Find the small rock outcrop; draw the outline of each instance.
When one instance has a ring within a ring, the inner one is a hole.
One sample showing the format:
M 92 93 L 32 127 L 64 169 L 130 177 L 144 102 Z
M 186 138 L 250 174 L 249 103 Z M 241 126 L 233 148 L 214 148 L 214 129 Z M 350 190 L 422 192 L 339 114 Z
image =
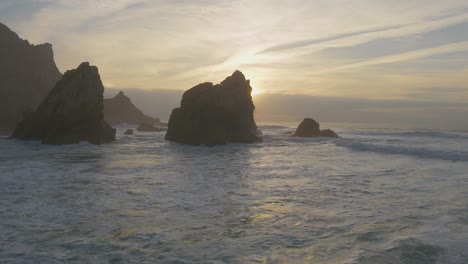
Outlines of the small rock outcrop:
M 153 126 L 153 125 L 145 123 L 143 123 L 139 125 L 136 130 L 140 132 L 160 132 L 165 131 L 168 129 Z
M 209 82 L 200 84 L 190 89 L 183 94 L 180 107 L 173 110 L 168 125 L 168 129 L 166 135 L 166 140 L 193 145 L 204 145 L 211 146 L 225 144 L 230 142 L 245 143 L 251 143 L 263 140 L 257 131 L 257 127 L 253 115 L 255 107 L 252 100 L 251 93 L 252 89 L 250 83 L 240 71 L 236 71 L 219 84 L 215 85 Z
M 296 130 L 296 131 L 293 136 L 296 137 L 326 137 L 337 138 L 338 136 L 334 131 L 330 130 L 331 129 L 320 130 L 320 126 L 318 122 L 311 118 L 305 118 L 300 124 Z
M 116 125 L 124 123 L 136 125 L 143 123 L 149 123 L 147 124 L 157 125 L 161 124 L 160 119 L 151 117 L 146 115 L 140 110 L 131 102 L 130 98 L 125 95 L 121 90 L 114 98 L 108 99 L 104 99 L 104 117 L 107 122 L 112 125 Z
M 127 129 L 124 133 L 124 135 L 133 135 L 134 133 L 133 129 Z
M 98 72 L 98 68 L 87 63 L 83 63 L 76 69 L 67 71 L 62 78 L 51 91 L 35 112 L 28 113 L 16 128 L 12 136 L 12 138 L 41 140 L 45 144 L 59 145 L 66 144 L 74 144 L 83 141 L 87 141 L 96 144 L 101 144 L 110 142 L 115 140 L 115 129 L 111 128 L 103 119 L 103 93 L 104 89 Z
M 0 130 L 9 131 L 10 133 L 21 120 L 25 111 L 34 111 L 44 99 L 61 77 L 62 76 L 57 67 L 54 61 L 54 56 L 51 44 L 33 45 L 26 40 L 22 39 L 5 25 L 0 23 Z

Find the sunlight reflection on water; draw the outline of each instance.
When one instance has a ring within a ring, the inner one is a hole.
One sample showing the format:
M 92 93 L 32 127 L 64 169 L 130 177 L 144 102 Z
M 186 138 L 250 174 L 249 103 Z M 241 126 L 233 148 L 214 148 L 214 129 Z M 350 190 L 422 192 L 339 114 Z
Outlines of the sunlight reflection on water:
M 287 128 L 264 129 L 265 142 L 250 145 L 234 144 L 209 148 L 186 146 L 164 141 L 162 133 L 141 133 L 130 137 L 121 135 L 125 128 L 119 128 L 119 141 L 101 146 L 86 144 L 58 147 L 43 146 L 35 142 L 23 142 L 0 139 L 0 259 L 9 262 L 32 263 L 89 263 L 93 262 L 134 263 L 301 263 L 306 262 L 329 263 L 445 263 L 465 263 L 468 259 L 463 249 L 468 247 L 468 229 L 465 223 L 468 218 L 467 193 L 468 182 L 466 176 L 468 162 L 439 159 L 433 155 L 426 157 L 412 151 L 407 155 L 381 152 L 390 137 L 406 143 L 406 147 L 420 148 L 419 138 L 408 139 L 408 135 L 384 135 L 348 130 L 339 131 L 344 139 L 293 139 L 286 135 Z M 349 148 L 339 144 L 353 139 L 361 144 L 380 144 L 379 152 Z M 450 138 L 430 139 L 434 142 L 442 140 L 447 146 L 441 153 L 452 151 Z M 468 143 L 457 138 L 459 145 Z

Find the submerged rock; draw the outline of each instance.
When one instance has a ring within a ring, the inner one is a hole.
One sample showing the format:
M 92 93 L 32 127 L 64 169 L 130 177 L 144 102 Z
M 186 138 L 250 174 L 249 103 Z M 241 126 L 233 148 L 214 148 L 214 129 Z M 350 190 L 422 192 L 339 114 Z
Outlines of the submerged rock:
M 7 131 L 10 133 L 21 120 L 25 111 L 34 111 L 44 99 L 61 77 L 62 76 L 55 64 L 54 60 L 54 56 L 51 44 L 32 45 L 27 40 L 23 40 L 6 26 L 0 23 L 0 131 Z
M 328 137 L 337 138 L 338 136 L 334 131 L 330 130 L 331 129 L 320 130 L 320 126 L 318 122 L 311 118 L 305 118 L 300 124 L 293 135 L 295 137 Z
M 41 140 L 43 143 L 57 145 L 78 143 L 82 141 L 87 141 L 96 144 L 106 143 L 115 140 L 115 129 L 111 128 L 103 119 L 103 93 L 104 89 L 98 72 L 98 68 L 87 63 L 83 63 L 76 69 L 67 71 L 62 78 L 51 91 L 35 112 L 28 113 L 20 124 L 16 128 L 12 136 L 13 138 L 24 139 L 32 139 Z
M 114 98 L 108 99 L 104 99 L 104 115 L 105 119 L 109 124 L 114 125 L 124 123 L 138 125 L 136 124 L 147 123 L 153 125 L 161 125 L 159 118 L 154 118 L 146 115 L 140 110 L 131 102 L 130 98 L 125 95 L 121 90 Z
M 165 131 L 168 129 L 153 126 L 153 125 L 145 123 L 143 123 L 139 125 L 136 130 L 142 132 L 160 132 Z
M 246 143 L 251 143 L 263 140 L 257 131 L 257 127 L 253 115 L 255 107 L 252 100 L 251 93 L 252 89 L 250 83 L 240 71 L 236 71 L 231 76 L 226 78 L 221 84 L 214 85 L 209 82 L 200 84 L 190 89 L 183 94 L 180 107 L 173 110 L 168 125 L 168 130 L 166 134 L 166 140 L 187 144 L 196 145 L 205 145 L 210 146 L 224 144 L 231 142 Z
M 124 133 L 124 135 L 133 135 L 134 131 L 133 133 L 133 129 L 127 129 Z
M 334 131 L 329 129 L 324 129 L 326 130 L 321 130 L 320 133 L 320 137 L 327 137 L 334 138 L 338 138 L 338 136 Z

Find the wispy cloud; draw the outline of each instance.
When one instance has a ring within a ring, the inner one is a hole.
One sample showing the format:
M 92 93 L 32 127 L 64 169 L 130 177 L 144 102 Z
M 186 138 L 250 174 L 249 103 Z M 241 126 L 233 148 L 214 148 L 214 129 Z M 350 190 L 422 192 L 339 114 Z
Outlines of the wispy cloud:
M 388 26 L 380 28 L 370 29 L 362 31 L 353 32 L 341 34 L 323 38 L 315 39 L 307 39 L 273 46 L 259 52 L 259 54 L 272 52 L 276 52 L 289 50 L 294 49 L 301 48 L 317 44 L 325 43 L 333 41 L 347 38 L 355 36 L 365 35 L 373 33 L 381 32 L 385 32 L 394 29 L 400 29 L 404 27 L 402 24 L 397 26 Z
M 407 52 L 399 54 L 396 54 L 369 59 L 348 64 L 342 65 L 337 67 L 325 69 L 318 71 L 316 71 L 312 74 L 320 74 L 333 71 L 338 71 L 369 66 L 381 64 L 392 63 L 423 58 L 437 55 L 457 52 L 464 51 L 468 51 L 468 41 L 461 42 L 442 45 L 430 48 Z
M 458 14 L 436 19 L 424 19 L 420 22 L 403 25 L 390 26 L 379 28 L 370 29 L 362 31 L 346 33 L 329 37 L 318 39 L 310 39 L 302 40 L 270 47 L 258 53 L 285 52 L 291 51 L 291 55 L 299 56 L 305 53 L 315 52 L 332 47 L 340 47 L 353 46 L 379 39 L 383 39 L 396 38 L 404 36 L 416 35 L 448 27 L 468 21 L 468 13 Z
M 243 70 L 259 89 L 266 91 L 298 92 L 312 94 L 335 94 L 344 93 L 366 97 L 386 97 L 406 94 L 401 87 L 408 88 L 412 85 L 434 82 L 434 75 L 443 78 L 456 78 L 456 84 L 463 82 L 459 76 L 466 72 L 462 62 L 458 61 L 450 76 L 444 71 L 421 74 L 410 79 L 396 69 L 384 74 L 375 68 L 387 65 L 416 61 L 436 55 L 442 55 L 466 50 L 466 41 L 445 40 L 443 34 L 439 34 L 436 41 L 423 46 L 412 40 L 436 30 L 453 30 L 454 26 L 468 21 L 468 2 L 460 0 L 433 1 L 423 0 L 406 1 L 362 0 L 351 1 L 333 0 L 319 0 L 315 1 L 297 0 L 284 1 L 280 0 L 174 0 L 36 0 L 36 5 L 33 13 L 15 15 L 12 27 L 22 36 L 34 42 L 53 42 L 57 62 L 62 71 L 74 67 L 84 60 L 88 60 L 100 67 L 101 74 L 106 83 L 116 87 L 187 89 L 197 83 L 208 80 L 219 81 L 236 69 Z M 364 44 L 378 51 L 366 58 L 346 57 L 330 48 L 350 49 Z M 389 45 L 399 39 L 407 39 L 400 50 L 388 49 L 388 53 L 378 52 L 383 47 L 373 44 L 378 39 L 385 49 L 385 40 L 389 40 Z M 386 87 L 381 86 L 378 78 L 395 78 L 394 82 L 386 82 Z M 446 80 L 447 85 L 454 85 L 455 80 Z M 417 67 L 428 67 L 426 61 Z M 436 85 L 444 86 L 441 79 Z M 454 59 L 446 58 L 446 64 Z M 369 78 L 370 74 L 376 74 L 375 78 Z M 344 74 L 351 71 L 353 75 Z

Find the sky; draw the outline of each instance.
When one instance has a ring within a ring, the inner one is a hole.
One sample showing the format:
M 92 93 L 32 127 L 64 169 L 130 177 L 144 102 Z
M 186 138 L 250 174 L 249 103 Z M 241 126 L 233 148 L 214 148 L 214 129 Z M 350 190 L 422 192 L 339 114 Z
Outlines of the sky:
M 32 43 L 53 43 L 56 63 L 62 72 L 76 67 L 84 60 L 98 66 L 104 83 L 110 94 L 121 89 L 140 94 L 156 96 L 167 95 L 167 90 L 182 91 L 204 81 L 219 82 L 236 70 L 240 70 L 250 79 L 256 94 L 253 98 L 260 116 L 268 120 L 297 119 L 310 115 L 323 117 L 327 121 L 366 121 L 391 120 L 406 122 L 436 123 L 456 127 L 468 127 L 468 75 L 468 2 L 464 0 L 316 0 L 312 1 L 294 0 L 91 0 L 0 0 L 0 21 Z M 152 111 L 147 104 L 142 107 Z M 136 101 L 144 102 L 144 96 Z

